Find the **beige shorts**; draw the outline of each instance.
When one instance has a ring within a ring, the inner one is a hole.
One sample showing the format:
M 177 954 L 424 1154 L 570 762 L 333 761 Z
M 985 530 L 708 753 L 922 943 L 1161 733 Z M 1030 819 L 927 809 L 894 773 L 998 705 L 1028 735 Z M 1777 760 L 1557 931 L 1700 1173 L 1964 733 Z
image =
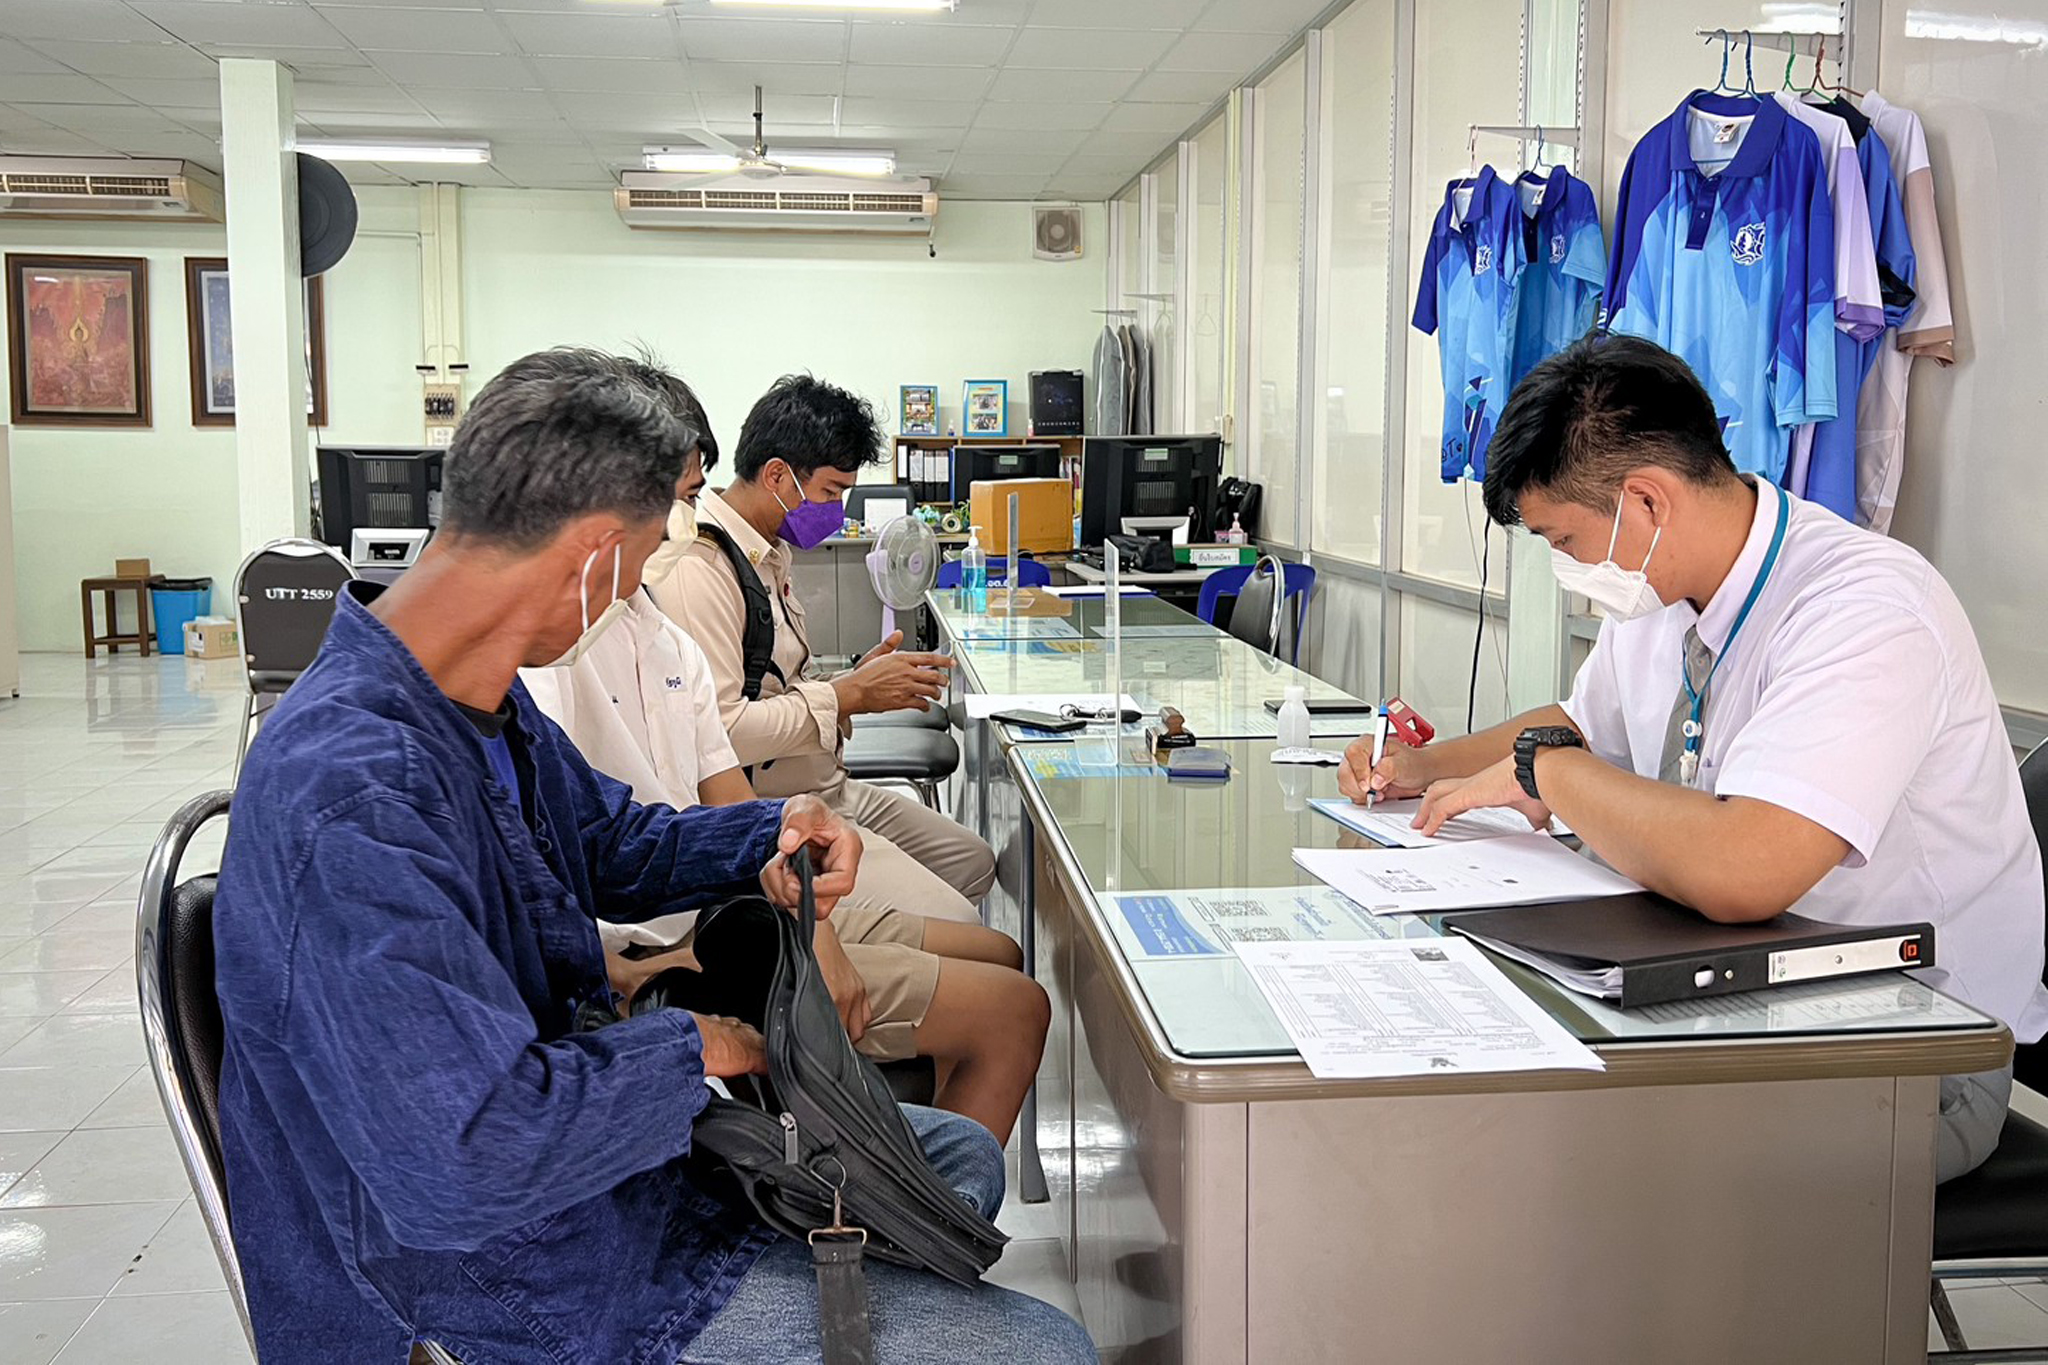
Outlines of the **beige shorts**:
M 867 988 L 871 1022 L 856 1048 L 872 1060 L 880 1062 L 905 1060 L 915 1055 L 914 1032 L 922 1023 L 934 998 L 939 976 L 939 958 L 923 950 L 924 922 L 921 917 L 894 910 L 877 910 L 842 904 L 829 918 L 848 957 Z

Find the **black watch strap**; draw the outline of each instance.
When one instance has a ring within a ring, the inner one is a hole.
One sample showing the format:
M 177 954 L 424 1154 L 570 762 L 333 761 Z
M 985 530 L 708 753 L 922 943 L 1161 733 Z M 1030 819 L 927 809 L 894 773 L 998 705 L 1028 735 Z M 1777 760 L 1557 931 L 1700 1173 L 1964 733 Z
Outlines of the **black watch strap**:
M 1531 800 L 1543 800 L 1537 785 L 1534 767 L 1535 756 L 1540 749 L 1548 747 L 1584 747 L 1583 739 L 1574 729 L 1560 726 L 1526 728 L 1517 738 L 1515 744 L 1515 772 L 1518 783 Z

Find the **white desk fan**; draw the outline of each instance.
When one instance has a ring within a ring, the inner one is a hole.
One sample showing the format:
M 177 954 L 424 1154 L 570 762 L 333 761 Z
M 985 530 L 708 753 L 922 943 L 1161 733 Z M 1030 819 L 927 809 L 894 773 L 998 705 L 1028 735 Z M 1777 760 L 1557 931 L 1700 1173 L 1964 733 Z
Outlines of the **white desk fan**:
M 940 552 L 936 536 L 930 526 L 914 516 L 904 515 L 887 522 L 877 539 L 876 548 L 865 556 L 874 589 L 884 608 L 883 639 L 896 631 L 896 613 L 916 610 L 935 583 L 940 565 Z

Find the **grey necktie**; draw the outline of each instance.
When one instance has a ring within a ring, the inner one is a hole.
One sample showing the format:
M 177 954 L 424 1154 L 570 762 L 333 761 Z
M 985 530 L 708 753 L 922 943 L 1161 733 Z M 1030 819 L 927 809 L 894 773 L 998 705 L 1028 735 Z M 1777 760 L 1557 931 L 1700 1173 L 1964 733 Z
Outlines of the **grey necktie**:
M 1691 695 L 1682 681 L 1671 712 L 1663 747 L 1659 775 L 1661 781 L 1677 784 L 1682 783 L 1681 758 L 1684 748 L 1683 725 L 1691 718 Z M 1688 628 L 1684 644 L 1684 668 L 1694 685 L 1704 690 L 1714 663 L 1714 652 L 1702 642 L 1696 627 Z

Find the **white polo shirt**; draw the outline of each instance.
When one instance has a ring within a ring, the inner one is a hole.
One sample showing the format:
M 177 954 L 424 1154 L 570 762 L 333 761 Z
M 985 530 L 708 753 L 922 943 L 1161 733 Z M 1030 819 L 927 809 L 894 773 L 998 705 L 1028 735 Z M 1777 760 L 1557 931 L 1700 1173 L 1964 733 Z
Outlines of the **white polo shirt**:
M 2043 989 L 2043 874 L 2009 739 L 1971 626 L 1950 587 L 1917 552 L 1764 483 L 1750 534 L 1728 578 L 1701 614 L 1684 601 L 1634 621 L 1607 620 L 1564 708 L 1599 757 L 1652 779 L 1658 777 L 1673 705 L 1682 687 L 1681 653 L 1690 626 L 1721 659 L 1705 708 L 1699 788 L 1718 795 L 1753 797 L 1791 810 L 1840 835 L 1852 851 L 1792 909 L 1813 919 L 1850 924 L 1925 920 L 1936 926 L 1936 966 L 1915 975 L 2008 1024 L 2019 1042 L 2035 1042 L 2048 1028 L 2048 990 Z M 1764 563 L 1782 497 L 1792 504 L 1779 561 L 1731 649 L 1728 634 Z

